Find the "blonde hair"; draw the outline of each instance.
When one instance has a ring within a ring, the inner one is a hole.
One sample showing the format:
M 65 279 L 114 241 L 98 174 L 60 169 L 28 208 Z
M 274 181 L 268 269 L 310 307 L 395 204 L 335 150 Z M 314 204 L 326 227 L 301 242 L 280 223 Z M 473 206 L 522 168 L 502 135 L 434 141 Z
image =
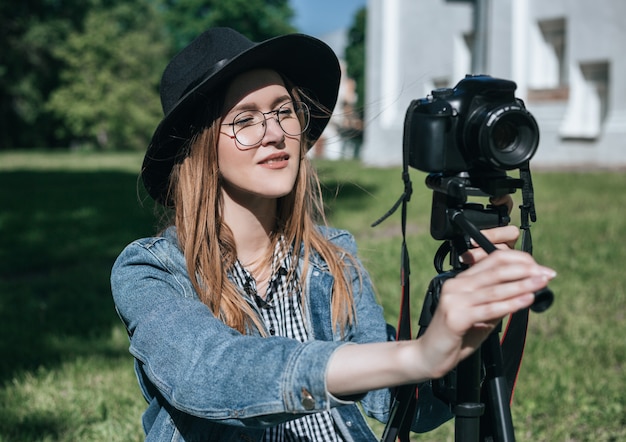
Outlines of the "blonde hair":
M 215 316 L 231 327 L 243 333 L 253 325 L 262 333 L 264 328 L 259 317 L 227 276 L 227 272 L 238 258 L 232 233 L 222 218 L 221 180 L 218 168 L 217 142 L 220 130 L 222 101 L 214 100 L 203 116 L 208 123 L 189 141 L 187 155 L 180 163 L 174 166 L 170 179 L 169 196 L 174 206 L 174 222 L 189 274 L 201 301 L 209 307 Z M 306 155 L 310 144 L 303 133 L 300 145 L 301 164 L 292 192 L 278 200 L 276 218 L 276 234 L 271 238 L 274 247 L 281 234 L 287 247 L 292 246 L 297 257 L 303 249 L 304 266 L 300 275 L 303 299 L 307 297 L 305 279 L 311 254 L 317 252 L 328 266 L 334 278 L 331 312 L 334 329 L 343 334 L 345 330 L 354 320 L 354 306 L 350 268 L 359 271 L 355 259 L 324 237 L 317 227 L 318 223 L 326 224 L 320 185 L 317 175 Z M 303 92 L 288 86 L 292 95 L 298 99 L 306 98 Z M 311 109 L 320 109 L 319 105 L 313 105 Z

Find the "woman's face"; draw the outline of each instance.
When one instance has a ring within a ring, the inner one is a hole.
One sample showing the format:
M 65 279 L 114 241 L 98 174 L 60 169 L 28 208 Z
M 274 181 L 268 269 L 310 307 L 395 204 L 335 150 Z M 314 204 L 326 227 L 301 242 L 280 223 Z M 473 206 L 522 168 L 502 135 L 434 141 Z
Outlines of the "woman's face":
M 230 84 L 226 93 L 222 124 L 218 141 L 218 166 L 223 179 L 224 191 L 232 198 L 242 202 L 263 199 L 275 199 L 286 195 L 292 190 L 299 170 L 300 160 L 300 135 L 294 136 L 286 134 L 279 125 L 274 112 L 265 115 L 265 133 L 256 144 L 242 145 L 238 139 L 233 136 L 233 122 L 238 120 L 240 128 L 249 116 L 245 111 L 259 111 L 265 113 L 276 110 L 282 105 L 292 100 L 279 74 L 274 71 L 265 69 L 257 69 L 237 76 Z

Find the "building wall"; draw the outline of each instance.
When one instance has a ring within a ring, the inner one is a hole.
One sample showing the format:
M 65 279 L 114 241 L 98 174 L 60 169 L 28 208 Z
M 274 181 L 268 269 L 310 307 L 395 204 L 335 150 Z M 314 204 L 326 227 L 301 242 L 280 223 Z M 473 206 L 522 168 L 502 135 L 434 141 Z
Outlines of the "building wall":
M 533 160 L 533 165 L 553 167 L 610 167 L 626 165 L 626 83 L 626 53 L 621 46 L 626 39 L 626 3 L 622 0 L 488 0 L 486 62 L 483 73 L 515 81 L 518 86 L 516 95 L 524 100 L 528 109 L 538 121 L 541 137 L 539 149 Z M 362 158 L 367 164 L 388 165 L 401 165 L 404 115 L 411 100 L 424 97 L 437 87 L 452 87 L 471 70 L 471 41 L 473 25 L 473 7 L 468 2 L 437 0 L 368 0 L 366 121 Z

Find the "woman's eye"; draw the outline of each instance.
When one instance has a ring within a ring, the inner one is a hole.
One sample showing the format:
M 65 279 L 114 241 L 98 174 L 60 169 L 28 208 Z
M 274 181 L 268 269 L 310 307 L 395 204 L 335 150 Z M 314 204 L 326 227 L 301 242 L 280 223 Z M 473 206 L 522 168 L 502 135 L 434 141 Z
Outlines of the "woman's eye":
M 289 108 L 280 108 L 278 111 L 278 115 L 281 117 L 289 117 L 293 115 L 293 109 Z
M 255 116 L 251 115 L 247 115 L 245 116 L 240 116 L 236 118 L 233 122 L 233 125 L 239 127 L 244 127 L 256 124 L 257 122 Z

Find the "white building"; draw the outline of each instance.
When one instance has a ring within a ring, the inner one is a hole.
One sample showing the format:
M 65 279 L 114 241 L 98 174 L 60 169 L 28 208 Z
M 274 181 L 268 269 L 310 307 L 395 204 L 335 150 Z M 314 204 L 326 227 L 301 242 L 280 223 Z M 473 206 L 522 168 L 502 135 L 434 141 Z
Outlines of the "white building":
M 549 167 L 609 167 L 626 166 L 626 4 L 625 0 L 478 0 L 486 5 L 484 67 L 483 73 L 515 81 L 519 85 L 515 96 L 522 98 L 538 122 L 541 136 L 539 148 L 531 164 Z M 474 2 L 441 0 L 368 0 L 367 81 L 365 139 L 361 157 L 366 164 L 387 165 L 401 164 L 403 123 L 406 110 L 411 100 L 427 96 L 435 88 L 453 86 L 471 71 Z

